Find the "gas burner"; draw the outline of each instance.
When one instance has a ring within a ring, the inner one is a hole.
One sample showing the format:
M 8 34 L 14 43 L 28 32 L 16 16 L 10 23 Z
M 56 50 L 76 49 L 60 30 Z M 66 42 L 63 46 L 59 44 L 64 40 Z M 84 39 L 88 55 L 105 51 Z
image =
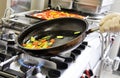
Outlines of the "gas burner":
M 27 68 L 31 68 L 35 66 L 35 67 L 39 67 L 43 66 L 44 63 L 38 64 L 39 63 L 34 64 L 33 62 L 25 61 L 23 59 L 19 59 L 18 62 L 21 66 L 23 66 Z
M 41 67 L 45 64 L 43 63 L 38 63 L 40 64 L 36 63 L 34 65 L 32 61 L 31 64 L 29 60 L 29 62 L 27 61 L 22 60 L 24 59 L 19 59 L 18 62 L 21 66 L 20 67 L 21 71 L 26 72 L 27 76 L 26 74 L 27 78 L 30 78 L 32 75 L 32 77 L 38 74 L 38 73 L 41 74 L 40 78 L 42 76 L 41 69 Z
M 41 58 L 36 57 L 26 54 L 25 55 L 24 53 L 20 55 L 20 59 L 24 60 L 23 61 L 23 62 L 33 64 L 31 65 L 36 65 L 36 66 L 40 64 L 44 64 L 45 67 L 56 69 L 56 64 L 54 62 Z
M 58 78 L 59 77 L 61 73 L 57 68 L 57 67 L 58 65 L 62 65 L 63 64 L 56 64 L 56 62 L 44 59 L 36 57 L 31 56 L 26 54 L 21 54 L 20 58 L 18 60 L 19 66 L 20 64 L 20 69 L 22 72 L 26 72 L 26 76 L 29 78 L 33 77 L 40 78 L 45 78 L 45 76 L 49 78 Z M 60 66 L 58 67 L 59 69 Z

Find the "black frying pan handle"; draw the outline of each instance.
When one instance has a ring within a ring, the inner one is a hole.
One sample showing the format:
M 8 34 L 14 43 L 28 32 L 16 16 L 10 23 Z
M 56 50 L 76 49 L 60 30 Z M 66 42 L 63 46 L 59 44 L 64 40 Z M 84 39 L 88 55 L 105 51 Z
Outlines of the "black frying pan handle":
M 86 34 L 89 34 L 95 31 L 99 30 L 99 27 L 94 27 L 96 28 L 92 28 L 86 31 Z

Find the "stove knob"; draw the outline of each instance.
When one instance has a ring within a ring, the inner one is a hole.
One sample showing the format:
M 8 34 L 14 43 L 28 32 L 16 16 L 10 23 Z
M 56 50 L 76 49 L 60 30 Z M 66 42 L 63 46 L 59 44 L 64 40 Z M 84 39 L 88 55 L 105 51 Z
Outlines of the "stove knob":
M 69 63 L 73 61 L 73 58 L 71 57 L 66 57 L 58 55 L 54 57 L 51 57 L 51 59 L 55 59 L 63 62 Z
M 46 78 L 59 78 L 61 74 L 61 72 L 59 70 L 51 68 L 44 66 L 41 67 L 41 72 L 45 74 L 46 76 Z M 39 77 L 38 76 L 38 78 L 39 78 Z M 43 77 L 42 76 L 42 78 L 43 78 Z
M 66 57 L 65 60 L 66 63 L 69 63 L 73 61 L 73 58 L 71 57 Z
M 73 61 L 73 58 L 71 57 L 66 57 L 58 55 L 57 54 L 58 57 L 64 59 L 64 62 L 69 63 Z
M 82 45 L 86 45 L 87 47 L 88 43 L 89 42 L 84 41 L 83 43 L 82 41 Z
M 84 73 L 85 74 L 90 78 L 90 75 L 89 70 L 85 70 Z
M 84 74 L 79 78 L 90 78 L 85 74 Z
M 93 72 L 90 68 L 89 70 L 85 70 L 84 73 L 85 74 L 89 77 L 93 76 Z
M 84 50 L 86 46 L 81 44 L 82 45 L 78 46 L 78 48 L 76 49 Z
M 89 70 L 90 76 L 93 76 L 93 72 L 90 68 Z
M 57 69 L 63 70 L 68 68 L 68 64 L 59 60 L 55 59 L 50 59 L 50 61 L 52 61 L 56 63 Z
M 71 57 L 72 57 L 74 62 L 76 58 L 76 54 L 71 52 L 70 58 Z
M 60 77 L 61 74 L 60 71 L 54 69 L 50 69 L 48 72 L 48 78 L 56 78 Z
M 79 49 L 75 49 L 71 51 L 73 53 L 77 55 L 80 55 L 81 54 L 81 50 Z

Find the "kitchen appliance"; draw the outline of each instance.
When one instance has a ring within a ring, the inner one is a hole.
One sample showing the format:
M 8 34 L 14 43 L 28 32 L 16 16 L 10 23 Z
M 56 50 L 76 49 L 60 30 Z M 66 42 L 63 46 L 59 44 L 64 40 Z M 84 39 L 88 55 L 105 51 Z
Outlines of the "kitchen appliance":
M 0 53 L 1 59 L 0 66 L 0 72 L 1 77 L 6 78 L 4 77 L 10 78 L 8 77 L 15 78 L 29 78 L 33 77 L 38 78 L 69 78 L 78 78 L 85 75 L 87 76 L 90 72 L 90 77 L 93 78 L 99 76 L 98 73 L 95 72 L 100 70 L 95 70 L 99 61 L 101 60 L 101 41 L 101 37 L 100 33 L 96 32 L 94 32 L 88 35 L 87 36 L 83 41 L 82 43 L 78 44 L 78 46 L 71 48 L 73 49 L 68 50 L 64 53 L 62 53 L 59 55 L 54 56 L 45 58 L 45 57 L 38 58 L 38 57 L 31 56 L 27 54 L 22 53 L 8 46 L 16 47 L 15 39 L 17 35 L 13 30 L 11 32 L 11 29 L 5 27 L 2 28 L 0 42 L 1 43 L 0 48 Z M 98 24 L 93 23 L 89 22 L 91 27 Z M 21 32 L 19 29 L 18 34 Z M 16 31 L 18 30 L 13 29 Z M 105 36 L 104 38 L 106 38 Z M 87 71 L 88 73 L 86 73 Z M 16 24 L 17 26 L 17 23 Z M 106 44 L 106 41 L 105 42 Z
M 109 12 L 110 9 L 114 0 L 108 0 L 110 1 L 106 0 L 91 0 L 93 1 L 89 0 L 51 0 L 51 6 L 52 8 L 56 8 L 60 9 L 61 8 L 68 9 L 72 9 L 83 12 L 87 13 L 96 14 L 104 13 Z
M 89 13 L 96 14 L 104 13 L 109 12 L 110 9 L 112 5 L 113 1 L 114 0 L 108 0 L 110 1 L 106 0 L 91 0 L 93 1 L 87 0 L 76 0 L 75 3 L 75 8 L 76 10 Z
M 50 2 L 51 7 L 57 9 L 63 8 L 68 9 L 72 9 L 73 8 L 73 4 L 74 0 L 49 0 Z
M 71 49 L 70 49 L 65 52 L 55 56 L 49 57 L 42 57 L 40 58 L 28 55 L 15 50 L 9 46 L 16 47 L 15 39 L 17 35 L 21 33 L 22 30 L 30 26 L 25 26 L 20 23 L 14 21 L 9 21 L 8 19 L 9 23 L 13 23 L 13 24 L 9 24 L 8 26 L 3 24 L 4 25 L 2 29 L 1 30 L 1 51 L 1 64 L 0 62 L 1 70 L 1 74 L 3 78 L 7 76 L 8 78 L 11 77 L 15 78 L 17 77 L 24 78 L 29 77 L 27 78 L 33 77 L 37 77 L 37 78 L 41 77 L 46 78 L 69 78 L 77 78 L 81 77 L 84 73 L 84 71 L 88 70 L 92 71 L 93 75 L 91 75 L 91 77 L 95 77 L 97 75 L 94 71 L 94 69 L 99 60 L 101 56 L 101 37 L 100 33 L 96 32 L 94 32 L 86 36 L 82 43 L 79 44 Z M 97 26 L 97 24 L 99 23 L 90 21 L 89 24 L 89 28 L 92 27 Z M 19 30 L 17 30 L 13 28 L 21 29 Z M 26 18 L 23 14 L 22 17 Z M 23 28 L 20 27 L 23 26 Z M 26 21 L 28 21 L 27 19 Z M 16 22 L 14 23 L 12 22 Z M 84 58 L 84 62 L 83 60 Z
M 13 9 L 15 12 L 16 13 L 27 11 L 32 10 L 42 10 L 48 7 L 48 0 L 36 0 L 38 1 L 30 0 L 25 0 L 27 1 L 21 0 L 9 0 L 9 4 L 10 6 L 9 7 Z
M 4 17 L 4 13 L 8 10 L 11 9 L 16 13 L 23 12 L 31 10 L 42 10 L 46 8 L 48 8 L 48 0 L 36 0 L 38 1 L 34 0 L 25 0 L 27 1 L 21 0 L 3 0 L 5 1 L 1 1 L 0 4 L 0 18 Z
M 39 58 L 34 57 L 27 54 L 22 53 L 22 54 L 18 51 L 17 51 L 7 45 L 14 46 L 14 39 L 13 41 L 9 35 L 8 38 L 9 40 L 5 41 L 7 40 L 4 41 L 5 38 L 5 35 L 3 36 L 4 38 L 0 38 L 2 39 L 0 43 L 2 43 L 1 47 L 0 45 L 1 51 L 0 53 L 1 57 L 0 67 L 1 66 L 0 72 L 1 77 L 5 78 L 3 77 L 10 78 L 8 77 L 15 78 L 29 78 L 33 77 L 38 78 L 68 78 L 70 75 L 70 78 L 78 78 L 82 75 L 84 71 L 89 69 L 92 70 L 93 70 L 96 65 L 96 64 L 100 58 L 101 52 L 100 43 L 102 43 L 98 41 L 100 41 L 99 35 L 100 36 L 97 32 L 87 36 L 89 37 L 87 37 L 82 43 L 78 45 L 80 47 L 74 47 L 72 51 L 70 50 L 69 50 L 64 53 L 57 56 L 50 57 L 46 58 L 43 57 Z M 94 44 L 92 44 L 96 42 L 97 42 L 97 46 Z M 91 78 L 93 76 L 94 77 L 95 75 L 96 74 L 92 75 L 91 74 Z M 93 59 L 97 59 L 93 61 Z M 84 62 L 83 60 L 84 58 Z M 94 56 L 96 57 L 93 57 Z
M 46 8 L 48 8 L 48 0 L 29 0 L 23 1 L 25 0 L 2 0 L 0 3 L 0 18 L 5 19 L 3 18 L 8 18 L 9 19 L 11 14 L 23 12 L 31 10 L 42 10 Z M 2 20 L 0 20 L 0 25 L 2 22 Z
M 1 64 L 0 62 L 1 70 L 1 74 L 3 78 L 4 78 L 4 76 L 16 78 L 16 77 L 25 78 L 35 77 L 36 78 L 75 78 L 79 78 L 84 76 L 88 77 L 87 76 L 92 78 L 100 76 L 98 73 L 99 69 L 97 70 L 94 69 L 96 68 L 100 68 L 96 65 L 98 65 L 99 61 L 101 61 L 101 58 L 104 52 L 103 53 L 103 49 L 102 45 L 106 43 L 106 39 L 108 35 L 103 38 L 105 38 L 105 42 L 103 44 L 103 39 L 100 33 L 96 32 L 94 32 L 86 36 L 82 43 L 79 44 L 71 49 L 70 49 L 63 53 L 59 54 L 55 56 L 49 57 L 42 57 L 40 58 L 28 55 L 18 51 L 13 48 L 12 48 L 9 46 L 16 47 L 15 39 L 17 35 L 21 33 L 22 30 L 28 28 L 30 25 L 31 27 L 31 23 L 27 26 L 23 24 L 23 28 L 21 28 L 21 19 L 20 21 L 20 25 L 18 22 L 19 18 L 18 17 L 16 21 L 15 19 L 17 18 L 15 17 L 8 20 L 10 22 L 8 23 L 14 22 L 16 23 L 10 24 L 3 26 L 1 33 L 1 44 L 3 44 L 1 48 L 2 48 L 1 53 Z M 91 21 L 87 19 L 89 24 L 88 28 L 94 28 L 92 27 L 98 26 L 98 22 L 91 20 Z M 20 14 L 17 15 L 21 17 L 22 15 L 22 18 L 26 18 L 24 13 Z M 31 18 L 30 18 L 25 21 L 30 21 Z M 21 29 L 21 30 L 17 30 L 13 28 Z M 14 19 L 14 21 L 10 20 L 13 19 Z M 18 33 L 15 32 L 17 31 Z M 87 74 L 86 72 L 87 70 Z M 40 23 L 40 20 L 39 21 Z

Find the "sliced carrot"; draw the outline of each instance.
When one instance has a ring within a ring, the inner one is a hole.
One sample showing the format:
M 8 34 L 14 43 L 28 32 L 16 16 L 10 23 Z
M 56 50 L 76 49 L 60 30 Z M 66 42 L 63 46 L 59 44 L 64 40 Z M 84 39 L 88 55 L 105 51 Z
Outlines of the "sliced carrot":
M 41 42 L 46 42 L 46 39 L 41 39 Z
M 27 45 L 24 43 L 21 45 L 24 47 Z
M 38 46 L 39 41 L 38 43 L 38 41 L 34 41 L 32 44 L 36 46 Z
M 55 41 L 55 39 L 50 39 L 50 42 L 54 43 Z

